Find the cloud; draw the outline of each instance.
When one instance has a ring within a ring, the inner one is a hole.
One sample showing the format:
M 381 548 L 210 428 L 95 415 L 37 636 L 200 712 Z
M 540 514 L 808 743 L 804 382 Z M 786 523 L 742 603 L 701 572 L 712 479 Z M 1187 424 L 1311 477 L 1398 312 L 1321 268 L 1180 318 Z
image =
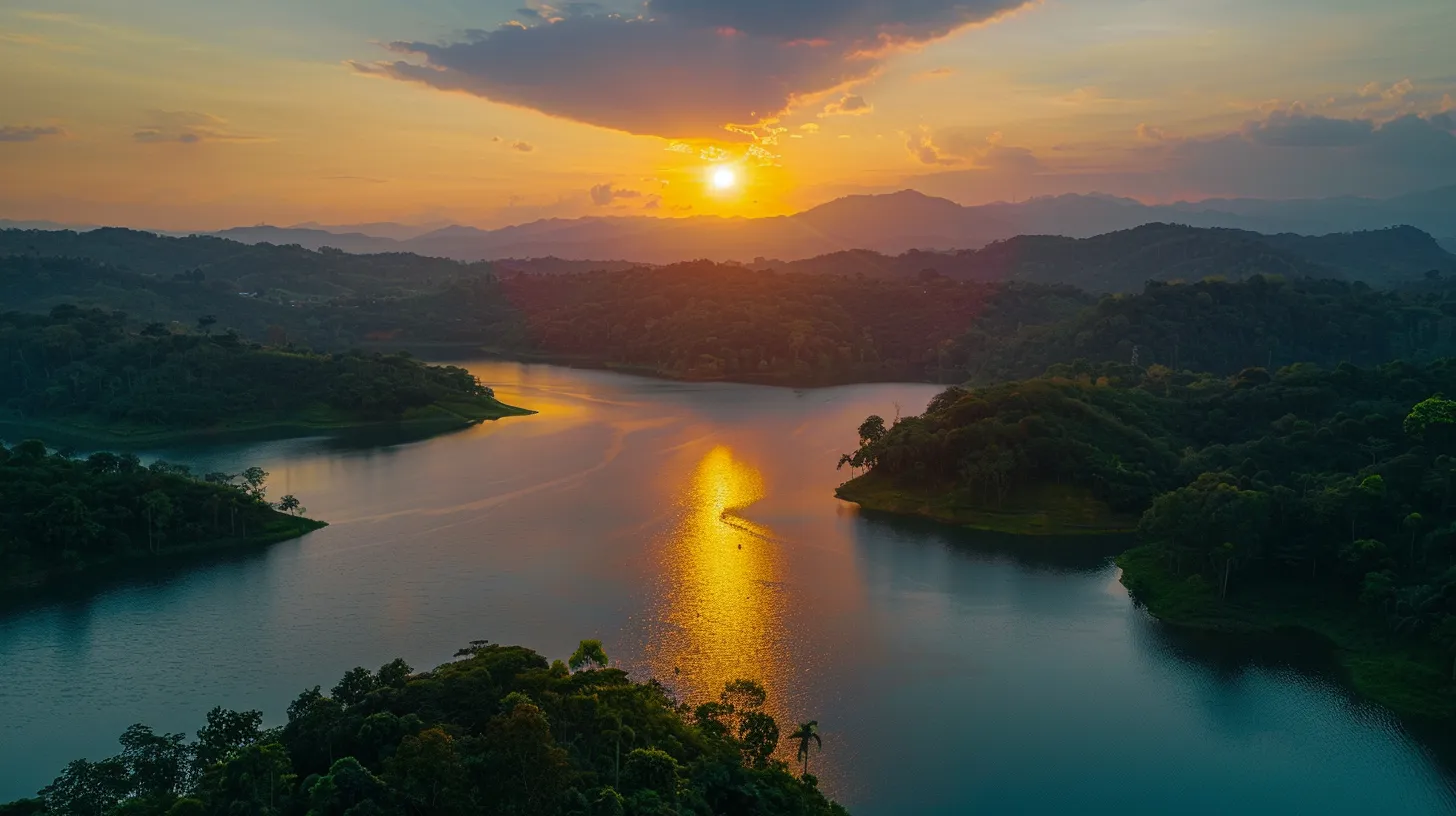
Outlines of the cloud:
M 1273 111 L 1265 120 L 1246 122 L 1242 134 L 1245 139 L 1254 143 L 1268 146 L 1291 147 L 1331 147 L 1357 145 L 1368 141 L 1375 134 L 1376 128 L 1374 121 L 1363 119 L 1338 119 L 1315 115 L 1307 115 L 1298 109 L 1291 111 Z
M 918 129 L 906 133 L 906 148 L 914 158 L 924 164 L 931 165 L 947 165 L 959 163 L 960 159 L 946 154 L 937 146 L 933 142 L 931 132 L 928 127 L 922 126 Z
M 915 79 L 935 79 L 944 78 L 952 75 L 956 72 L 952 68 L 944 66 L 924 71 L 914 76 Z
M 227 120 L 211 114 L 188 111 L 167 111 L 156 110 L 148 112 L 147 123 L 133 133 L 133 139 L 138 142 L 151 144 L 166 143 L 194 144 L 206 141 L 227 142 L 260 141 L 260 137 L 232 133 L 226 130 Z
M 1052 151 L 1041 155 L 994 138 L 977 141 L 974 133 L 949 130 L 916 133 L 908 146 L 913 150 L 930 145 L 921 162 L 943 164 L 947 158 L 966 157 L 971 167 L 913 177 L 916 189 L 966 202 L 985 201 L 1008 197 L 1008 190 L 1019 196 L 1098 192 L 1154 199 L 1215 197 L 1318 198 L 1349 195 L 1383 197 L 1456 184 L 1456 112 L 1409 113 L 1385 120 L 1366 117 L 1337 118 L 1309 115 L 1295 107 L 1270 111 L 1232 131 L 1176 138 L 1149 124 L 1139 129 L 1142 141 L 1127 145 L 1093 145 L 1070 156 Z
M 860 115 L 872 113 L 874 109 L 872 104 L 868 103 L 862 96 L 858 95 L 847 94 L 838 100 L 829 103 L 818 116 L 823 117 L 842 115 Z
M 32 142 L 48 137 L 58 137 L 66 135 L 66 130 L 56 126 L 5 125 L 0 127 L 0 142 Z
M 597 206 L 606 206 L 619 199 L 634 199 L 643 197 L 643 193 L 637 190 L 616 188 L 610 182 L 593 186 L 589 192 L 592 203 Z
M 1177 137 L 1172 136 L 1162 128 L 1153 126 L 1146 123 L 1139 123 L 1135 130 L 1135 134 L 1140 141 L 1161 142 L 1177 141 Z
M 399 41 L 386 46 L 398 59 L 350 63 L 358 72 L 464 93 L 558 117 L 632 133 L 675 138 L 721 138 L 725 124 L 765 122 L 790 109 L 874 76 L 893 52 L 922 45 L 967 26 L 987 22 L 1027 4 L 1027 0 L 754 0 L 648 0 L 640 17 L 625 17 L 582 7 L 559 9 L 538 6 L 539 15 L 489 31 L 471 31 L 453 43 Z
M 916 131 L 908 133 L 906 146 L 912 157 L 923 164 L 944 165 L 968 163 L 979 171 L 992 171 L 1003 174 L 1028 175 L 1041 172 L 1045 166 L 1030 149 L 1003 144 L 1003 135 L 998 131 L 985 136 L 984 132 L 963 128 L 947 128 L 932 133 L 929 128 L 923 126 Z

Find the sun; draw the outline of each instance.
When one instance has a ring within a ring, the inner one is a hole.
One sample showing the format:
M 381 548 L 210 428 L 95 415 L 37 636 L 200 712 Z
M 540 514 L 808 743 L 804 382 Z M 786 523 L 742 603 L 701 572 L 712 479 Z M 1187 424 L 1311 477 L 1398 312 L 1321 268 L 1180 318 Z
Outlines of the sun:
M 718 190 L 727 190 L 736 186 L 738 182 L 737 176 L 733 169 L 729 167 L 718 167 L 712 171 L 710 177 L 712 186 Z

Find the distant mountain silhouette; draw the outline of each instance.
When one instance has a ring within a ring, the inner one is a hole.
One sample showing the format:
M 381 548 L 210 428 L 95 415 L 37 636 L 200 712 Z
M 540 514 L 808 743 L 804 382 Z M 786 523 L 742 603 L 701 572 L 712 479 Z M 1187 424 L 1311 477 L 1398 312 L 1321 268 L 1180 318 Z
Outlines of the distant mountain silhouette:
M 1299 200 L 1223 199 L 1155 205 L 1100 194 L 1054 196 L 968 207 L 910 190 L 888 194 L 847 196 L 790 216 L 759 218 L 687 217 L 594 217 L 542 220 L 496 229 L 451 225 L 423 232 L 426 227 L 384 223 L 332 226 L 309 223 L 288 227 L 261 226 L 239 227 L 210 234 L 246 243 L 296 244 L 309 250 L 330 247 L 353 253 L 405 252 L 467 261 L 551 257 L 574 262 L 613 258 L 660 265 L 694 258 L 751 263 L 759 257 L 795 261 L 858 249 L 895 256 L 915 250 L 942 252 L 975 249 L 1024 234 L 1086 238 L 1157 223 L 1241 230 L 1269 234 L 1317 235 L 1410 226 L 1437 236 L 1449 248 L 1456 244 L 1456 186 L 1387 199 L 1345 198 Z M 1340 252 L 1331 252 L 1319 262 L 1341 267 Z M 25 226 L 59 226 L 26 221 Z M 1288 249 L 1289 239 L 1276 246 Z M 1402 238 L 1386 236 L 1400 245 Z
M 1382 200 L 1358 198 L 1280 201 L 1237 199 L 1157 205 L 1103 195 L 1067 195 L 970 207 L 910 190 L 889 194 L 847 196 L 790 216 L 763 218 L 691 217 L 687 218 L 605 217 L 542 220 L 493 230 L 453 225 L 401 240 L 358 232 L 346 233 L 316 229 L 239 228 L 217 234 L 248 242 L 296 243 L 309 249 L 329 246 L 351 252 L 403 251 L 469 261 L 552 256 L 567 260 L 622 258 L 658 264 L 690 259 L 751 261 L 763 257 L 793 261 L 849 250 L 865 250 L 894 255 L 913 250 L 974 249 L 1019 235 L 1057 235 L 1080 239 L 1155 223 L 1239 229 L 1253 232 L 1316 235 L 1410 225 L 1439 236 L 1456 236 L 1456 187 Z
M 906 279 L 944 277 L 958 280 L 1071 285 L 1091 292 L 1137 292 L 1149 281 L 1195 281 L 1210 277 L 1240 280 L 1256 275 L 1363 281 L 1376 287 L 1395 287 L 1424 280 L 1431 270 L 1456 277 L 1456 258 L 1426 233 L 1409 226 L 1315 237 L 1286 233 L 1266 236 L 1252 231 L 1156 223 L 1085 238 L 1028 234 L 994 242 L 977 249 L 938 252 L 915 249 L 893 255 L 867 250 L 842 250 L 800 260 L 759 258 L 746 266 L 785 272 Z M 0 254 L 87 258 L 164 280 L 200 271 L 207 281 L 229 281 L 222 292 L 277 290 L 313 297 L 376 296 L 426 288 L 460 275 L 513 274 L 547 275 L 625 270 L 641 264 L 635 260 L 580 260 L 540 254 L 529 260 L 505 259 L 469 266 L 441 257 L 421 257 L 397 250 L 413 243 L 382 240 L 393 252 L 357 255 L 291 246 L 297 241 L 248 244 L 215 236 L 165 237 L 134 230 L 106 228 L 86 232 L 0 230 Z M 538 222 L 514 228 L 509 247 L 560 245 L 563 231 L 584 242 L 592 235 L 613 248 L 624 229 L 644 226 L 644 219 L 627 219 L 627 225 L 606 220 Z M 878 203 L 867 199 L 843 199 L 821 213 L 824 240 L 835 241 L 828 228 L 870 217 Z M 929 236 L 939 235 L 950 211 L 939 200 L 911 195 L 901 199 L 922 212 Z M 456 226 L 430 233 L 434 241 L 467 244 L 502 234 Z M 229 234 L 286 237 L 327 232 L 247 228 Z M 804 220 L 778 219 L 777 229 L 803 230 Z M 369 284 L 361 289 L 344 282 L 346 268 Z M 734 222 L 706 219 L 710 229 Z
M 1083 239 L 1042 235 L 1019 236 L 972 250 L 943 253 L 917 251 L 891 256 L 862 250 L 842 252 L 794 262 L 762 261 L 754 266 L 806 273 L 860 274 L 883 277 L 942 276 L 959 280 L 1027 282 L 1070 285 L 1096 292 L 1138 291 L 1147 280 L 1194 281 L 1214 276 L 1238 281 L 1257 274 L 1299 278 L 1360 280 L 1375 286 L 1394 286 L 1419 280 L 1431 269 L 1447 274 L 1456 273 L 1456 257 L 1439 246 L 1429 234 L 1410 227 L 1312 237 L 1292 234 L 1267 235 L 1241 230 L 1151 224 Z

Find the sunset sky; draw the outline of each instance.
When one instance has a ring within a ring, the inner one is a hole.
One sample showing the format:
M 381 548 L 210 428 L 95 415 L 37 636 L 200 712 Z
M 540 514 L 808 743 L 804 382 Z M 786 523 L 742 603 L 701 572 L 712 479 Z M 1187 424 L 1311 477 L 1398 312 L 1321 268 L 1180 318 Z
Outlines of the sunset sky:
M 0 217 L 191 230 L 257 223 L 460 222 L 492 227 L 559 215 L 775 215 L 802 209 L 844 194 L 914 188 L 969 204 L 1057 193 L 1097 191 L 1155 201 L 1216 196 L 1392 195 L 1456 182 L 1456 4 L 1446 0 L 1050 0 L 1022 5 L 1016 0 L 675 0 L 521 5 L 484 0 L 0 0 Z

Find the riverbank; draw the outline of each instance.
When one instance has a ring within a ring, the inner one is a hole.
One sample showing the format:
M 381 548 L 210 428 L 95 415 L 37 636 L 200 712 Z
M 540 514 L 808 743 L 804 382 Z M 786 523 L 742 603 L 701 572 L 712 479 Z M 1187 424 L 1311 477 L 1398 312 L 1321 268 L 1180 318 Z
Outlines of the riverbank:
M 54 445 L 136 448 L 199 441 L 215 442 L 235 438 L 283 438 L 376 429 L 397 428 L 422 432 L 442 433 L 508 417 L 532 415 L 535 411 L 506 404 L 492 398 L 482 397 L 475 400 L 440 402 L 407 412 L 398 420 L 365 420 L 322 405 L 287 415 L 245 417 L 198 428 L 172 428 L 111 422 L 85 416 L 42 420 L 0 416 L 0 439 L 41 438 Z
M 1085 490 L 1065 485 L 1042 485 L 1010 495 L 996 508 L 968 504 L 947 492 L 933 492 L 899 485 L 872 473 L 852 479 L 836 489 L 836 497 L 858 504 L 864 510 L 917 517 L 982 531 L 1033 536 L 1104 535 L 1128 533 L 1136 529 L 1137 519 L 1111 510 Z
M 89 559 L 58 568 L 0 575 L 0 590 L 12 597 L 23 597 L 49 588 L 64 580 L 90 577 L 104 568 L 114 568 L 152 561 L 158 562 L 187 556 L 259 548 L 299 537 L 327 526 L 326 522 L 299 516 L 292 516 L 275 511 L 275 515 L 262 530 L 249 536 L 161 547 L 155 552 L 145 548 L 132 548 L 109 556 Z
M 1187 629 L 1255 636 L 1271 636 L 1297 632 L 1316 636 L 1331 647 L 1353 690 L 1403 716 L 1429 721 L 1456 720 L 1456 697 L 1451 694 L 1451 656 L 1432 646 L 1393 643 L 1389 630 L 1374 624 L 1348 607 L 1328 602 L 1319 592 L 1292 586 L 1280 586 L 1278 593 L 1234 587 L 1229 598 L 1220 600 L 1215 585 L 1197 578 L 1180 578 L 1168 573 L 1164 559 L 1148 547 L 1136 547 L 1115 559 L 1122 572 L 1121 580 L 1135 600 L 1162 622 Z

